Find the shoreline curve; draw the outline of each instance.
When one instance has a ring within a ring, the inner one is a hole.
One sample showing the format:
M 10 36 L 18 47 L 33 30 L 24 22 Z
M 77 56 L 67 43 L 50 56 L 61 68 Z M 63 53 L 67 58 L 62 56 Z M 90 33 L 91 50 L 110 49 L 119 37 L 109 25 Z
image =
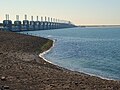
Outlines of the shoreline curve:
M 55 40 L 52 40 L 53 42 L 52 46 L 47 50 L 39 54 L 40 59 L 41 58 L 47 62 L 51 64 L 55 65 L 55 64 L 45 58 L 44 55 L 51 51 L 51 50 L 54 46 Z
M 78 72 L 79 74 L 84 73 L 82 74 L 93 76 L 97 78 L 102 78 L 100 79 L 108 80 L 119 81 L 119 80 L 107 78 L 106 77 L 102 77 L 102 76 L 89 73 L 82 71 L 77 71 L 63 67 L 56 64 L 48 60 L 44 57 L 44 55 L 51 51 L 52 47 L 53 49 L 55 45 L 55 40 L 51 39 L 50 40 L 54 41 L 53 42 L 53 43 L 50 49 L 47 50 L 39 54 L 39 57 L 46 61 L 47 62 L 54 65 L 61 67 L 65 69 L 67 69 L 73 72 Z M 48 39 L 50 38 L 46 38 Z

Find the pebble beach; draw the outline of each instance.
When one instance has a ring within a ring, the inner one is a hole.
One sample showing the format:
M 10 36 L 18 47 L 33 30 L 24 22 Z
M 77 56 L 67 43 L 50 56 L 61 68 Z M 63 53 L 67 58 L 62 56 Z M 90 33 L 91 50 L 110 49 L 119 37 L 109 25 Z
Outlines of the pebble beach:
M 27 35 L 20 34 L 12 32 L 0 31 L 0 90 L 120 90 L 120 81 L 110 80 L 102 79 L 98 77 L 92 76 L 82 73 L 71 71 L 58 66 L 57 66 L 45 61 L 44 59 L 39 57 L 39 54 L 51 48 L 53 41 L 51 40 L 40 37 L 38 37 Z

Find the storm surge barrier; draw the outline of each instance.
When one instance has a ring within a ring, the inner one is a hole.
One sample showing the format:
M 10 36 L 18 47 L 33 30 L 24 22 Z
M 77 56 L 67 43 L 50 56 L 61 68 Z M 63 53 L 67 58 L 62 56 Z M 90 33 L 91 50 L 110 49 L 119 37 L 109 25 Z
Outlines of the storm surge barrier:
M 12 22 L 13 21 L 9 19 L 9 14 L 6 14 L 6 20 L 3 20 L 3 26 L 2 30 L 9 31 L 17 31 L 15 32 L 22 31 L 29 31 L 44 30 L 57 29 L 68 28 L 72 28 L 77 26 L 73 24 L 69 21 L 63 20 L 61 20 L 57 19 L 48 17 L 44 16 L 46 17 L 41 17 L 40 20 L 39 22 L 39 18 L 40 17 L 36 16 L 36 20 L 35 21 L 33 16 L 31 16 L 31 20 L 29 20 L 27 19 L 27 15 L 25 15 L 25 17 L 23 21 L 20 21 L 19 19 L 19 15 L 16 15 L 16 19 L 13 24 Z

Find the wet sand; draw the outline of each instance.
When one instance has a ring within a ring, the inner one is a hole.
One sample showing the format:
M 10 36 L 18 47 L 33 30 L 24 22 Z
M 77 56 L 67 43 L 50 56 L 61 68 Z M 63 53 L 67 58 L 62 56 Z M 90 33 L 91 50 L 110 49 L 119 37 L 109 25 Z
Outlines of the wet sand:
M 0 88 L 5 88 L 11 90 L 120 90 L 120 81 L 107 80 L 99 78 L 99 77 L 92 76 L 77 72 L 74 72 L 60 67 L 49 63 L 39 57 L 39 54 L 49 49 L 52 45 L 53 41 L 44 38 L 36 37 L 28 35 L 17 34 L 12 32 L 6 32 L 0 31 Z

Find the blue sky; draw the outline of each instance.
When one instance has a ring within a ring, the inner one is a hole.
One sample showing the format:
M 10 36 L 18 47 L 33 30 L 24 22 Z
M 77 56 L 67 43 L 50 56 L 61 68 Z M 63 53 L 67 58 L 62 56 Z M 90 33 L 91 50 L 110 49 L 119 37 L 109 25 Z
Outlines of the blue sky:
M 24 14 L 26 14 L 28 15 L 28 19 L 30 19 L 30 17 L 32 14 L 35 18 L 37 15 L 42 16 L 48 16 L 57 18 L 67 20 L 71 20 L 73 23 L 82 25 L 87 24 L 87 25 L 100 24 L 120 24 L 120 0 L 1 0 L 0 3 L 0 23 L 5 18 L 5 14 L 10 14 L 10 19 L 15 20 L 15 15 L 20 15 L 20 19 L 23 20 L 24 16 Z

